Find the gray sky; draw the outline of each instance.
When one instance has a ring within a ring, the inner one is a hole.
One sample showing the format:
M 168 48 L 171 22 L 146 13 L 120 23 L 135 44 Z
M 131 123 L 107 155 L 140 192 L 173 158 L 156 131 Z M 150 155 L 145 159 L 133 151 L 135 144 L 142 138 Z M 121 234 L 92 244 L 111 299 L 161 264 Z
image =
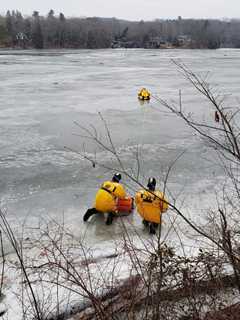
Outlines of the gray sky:
M 20 11 L 24 14 L 30 15 L 35 10 L 39 11 L 41 15 L 46 15 L 51 8 L 57 13 L 62 12 L 67 16 L 76 16 L 74 17 L 85 16 L 114 17 L 131 20 L 152 20 L 158 18 L 176 18 L 181 15 L 184 18 L 240 18 L 240 0 L 0 0 L 0 13 L 5 14 L 7 9 L 11 10 L 16 9 Z

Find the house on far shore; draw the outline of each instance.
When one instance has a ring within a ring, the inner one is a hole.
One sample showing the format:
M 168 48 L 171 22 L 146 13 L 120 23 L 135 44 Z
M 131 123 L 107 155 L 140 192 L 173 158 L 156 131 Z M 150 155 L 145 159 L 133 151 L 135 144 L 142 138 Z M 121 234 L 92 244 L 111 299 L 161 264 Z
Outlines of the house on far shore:
M 128 39 L 119 37 L 114 39 L 111 44 L 111 48 L 138 48 L 143 47 L 146 49 L 162 49 L 183 48 L 190 48 L 193 43 L 193 42 L 190 36 L 188 35 L 183 34 L 175 38 L 171 41 L 165 37 L 161 36 L 155 36 L 149 37 L 147 41 L 144 42 L 144 44 L 138 42 L 140 41 L 128 41 L 126 40 Z
M 16 38 L 15 43 L 18 47 L 22 48 L 26 48 L 26 46 L 29 40 L 26 34 L 22 32 L 18 32 L 16 35 Z
M 154 36 L 156 37 L 151 37 L 147 43 L 146 42 L 145 48 L 152 49 L 169 48 L 173 47 L 172 46 L 172 44 L 164 39 L 162 36 Z
M 184 35 L 179 35 L 177 38 L 177 42 L 179 47 L 186 47 L 186 48 L 191 46 L 192 42 L 192 40 L 190 36 L 188 35 L 182 34 Z
M 138 48 L 140 47 L 138 43 L 134 41 L 130 41 L 118 40 L 113 40 L 111 44 L 111 48 L 115 49 L 118 48 Z

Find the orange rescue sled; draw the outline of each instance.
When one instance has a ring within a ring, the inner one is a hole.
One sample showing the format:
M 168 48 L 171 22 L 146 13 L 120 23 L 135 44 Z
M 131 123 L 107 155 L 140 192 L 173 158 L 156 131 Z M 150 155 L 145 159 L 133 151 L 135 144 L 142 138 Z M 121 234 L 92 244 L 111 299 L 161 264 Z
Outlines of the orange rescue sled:
M 131 213 L 132 213 L 132 212 L 134 208 L 134 203 L 133 198 L 129 197 L 128 198 L 122 199 L 118 199 L 117 202 L 117 210 L 119 215 L 123 214 L 127 215 Z

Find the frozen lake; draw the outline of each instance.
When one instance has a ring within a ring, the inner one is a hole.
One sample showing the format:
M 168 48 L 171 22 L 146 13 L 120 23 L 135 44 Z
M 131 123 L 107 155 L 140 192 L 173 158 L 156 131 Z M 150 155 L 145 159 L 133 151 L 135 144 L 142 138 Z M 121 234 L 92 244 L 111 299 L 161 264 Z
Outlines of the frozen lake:
M 178 72 L 171 59 L 180 59 L 193 71 L 203 75 L 209 71 L 211 83 L 218 86 L 219 93 L 226 94 L 229 103 L 238 104 L 240 96 L 239 88 L 240 50 L 176 50 L 108 49 L 110 50 L 22 51 L 0 51 L 0 69 L 1 75 L 0 98 L 0 148 L 0 187 L 2 208 L 6 208 L 9 220 L 17 226 L 26 219 L 29 226 L 35 226 L 40 219 L 54 218 L 61 222 L 62 217 L 76 235 L 82 235 L 87 232 L 90 242 L 107 240 L 120 232 L 118 226 L 106 227 L 101 219 L 83 225 L 82 217 L 86 209 L 91 206 L 96 190 L 105 179 L 111 178 L 113 173 L 99 166 L 93 168 L 90 162 L 64 148 L 64 146 L 82 151 L 83 143 L 90 157 L 100 159 L 101 163 L 112 166 L 110 157 L 92 143 L 77 135 L 83 133 L 73 122 L 88 127 L 93 124 L 104 137 L 103 125 L 97 112 L 101 112 L 112 133 L 115 145 L 119 148 L 121 157 L 126 169 L 136 171 L 137 167 L 134 155 L 137 145 L 141 156 L 141 182 L 146 183 L 148 176 L 155 176 L 160 186 L 168 165 L 180 154 L 185 151 L 172 171 L 169 180 L 168 187 L 172 194 L 179 199 L 179 204 L 184 199 L 184 207 L 195 211 L 200 215 L 199 202 L 204 207 L 208 207 L 211 203 L 217 183 L 221 176 L 221 172 L 214 163 L 212 156 L 202 142 L 194 137 L 193 133 L 154 100 L 142 106 L 137 99 L 137 91 L 143 86 L 148 88 L 153 94 L 167 100 L 177 100 L 181 88 L 184 107 L 197 115 L 198 119 L 204 118 L 207 122 L 214 123 L 213 111 Z M 128 191 L 133 195 L 137 186 L 123 179 L 128 186 Z M 138 230 L 142 229 L 140 219 L 135 215 L 132 221 Z

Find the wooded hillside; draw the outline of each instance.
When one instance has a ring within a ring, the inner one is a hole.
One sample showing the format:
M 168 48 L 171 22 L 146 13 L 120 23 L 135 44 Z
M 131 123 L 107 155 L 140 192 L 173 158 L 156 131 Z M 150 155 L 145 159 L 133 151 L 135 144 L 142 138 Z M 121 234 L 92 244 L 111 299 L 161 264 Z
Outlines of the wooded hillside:
M 227 21 L 215 20 L 205 20 L 183 19 L 180 17 L 174 20 L 165 20 L 159 19 L 152 21 L 140 21 L 136 22 L 120 20 L 113 18 L 100 18 L 96 17 L 86 18 L 66 18 L 64 13 L 55 14 L 52 9 L 45 17 L 35 10 L 31 16 L 23 16 L 21 12 L 17 11 L 7 12 L 5 16 L 0 16 L 0 47 L 33 48 L 39 49 L 44 48 L 87 48 L 91 49 L 100 48 L 117 48 L 121 47 L 140 48 L 169 48 L 173 47 L 196 48 L 206 48 L 215 49 L 221 47 L 227 47 L 240 48 L 240 20 L 231 20 Z

